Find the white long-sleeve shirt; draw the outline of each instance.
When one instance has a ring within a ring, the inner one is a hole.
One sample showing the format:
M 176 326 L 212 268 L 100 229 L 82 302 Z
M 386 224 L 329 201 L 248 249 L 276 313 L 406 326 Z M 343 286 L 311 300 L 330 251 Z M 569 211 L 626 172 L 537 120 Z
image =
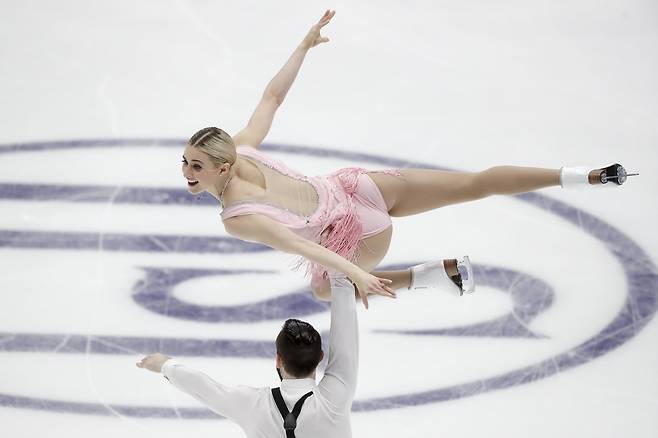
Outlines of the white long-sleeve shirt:
M 289 411 L 306 392 L 313 391 L 313 395 L 306 400 L 297 421 L 295 432 L 296 438 L 334 438 L 351 437 L 350 411 L 356 387 L 358 363 L 358 331 L 354 287 L 346 278 L 332 280 L 331 322 L 328 361 L 324 376 L 317 385 L 313 378 L 299 379 L 284 379 L 281 383 L 281 392 Z M 275 403 L 269 387 L 256 388 L 244 386 L 228 387 L 217 382 L 201 372 L 189 368 L 171 359 L 162 366 L 162 372 L 173 385 L 191 395 L 217 413 L 237 423 L 249 438 L 261 438 L 284 437 L 283 419 Z

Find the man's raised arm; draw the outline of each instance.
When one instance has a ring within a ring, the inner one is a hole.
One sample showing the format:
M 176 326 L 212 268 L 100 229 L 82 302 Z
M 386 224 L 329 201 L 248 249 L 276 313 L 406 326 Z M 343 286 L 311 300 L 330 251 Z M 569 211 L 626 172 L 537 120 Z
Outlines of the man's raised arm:
M 358 368 L 358 325 L 356 311 L 355 288 L 347 278 L 331 278 L 331 318 L 328 363 L 324 376 L 318 386 L 337 412 L 346 411 L 350 409 L 356 388 Z

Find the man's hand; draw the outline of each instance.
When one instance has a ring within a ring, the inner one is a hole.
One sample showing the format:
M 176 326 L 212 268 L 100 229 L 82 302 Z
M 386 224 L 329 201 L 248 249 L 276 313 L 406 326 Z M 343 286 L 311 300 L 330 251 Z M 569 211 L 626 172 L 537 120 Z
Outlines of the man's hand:
M 329 23 L 335 14 L 335 11 L 327 10 L 319 21 L 314 25 L 313 25 L 304 39 L 301 44 L 301 47 L 307 50 L 318 45 L 318 44 L 328 42 L 329 38 L 321 36 L 320 32 L 322 27 Z
M 154 372 L 161 372 L 163 364 L 171 357 L 158 353 L 154 353 L 144 357 L 141 361 L 136 364 L 138 368 L 144 368 Z

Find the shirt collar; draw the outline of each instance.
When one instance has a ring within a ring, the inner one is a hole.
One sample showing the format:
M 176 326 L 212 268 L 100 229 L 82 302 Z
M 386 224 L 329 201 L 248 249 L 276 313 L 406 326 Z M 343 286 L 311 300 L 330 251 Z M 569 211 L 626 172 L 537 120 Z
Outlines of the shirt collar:
M 315 379 L 311 378 L 304 378 L 302 379 L 283 379 L 281 383 L 281 388 L 290 391 L 302 390 L 307 389 L 314 389 L 316 385 Z

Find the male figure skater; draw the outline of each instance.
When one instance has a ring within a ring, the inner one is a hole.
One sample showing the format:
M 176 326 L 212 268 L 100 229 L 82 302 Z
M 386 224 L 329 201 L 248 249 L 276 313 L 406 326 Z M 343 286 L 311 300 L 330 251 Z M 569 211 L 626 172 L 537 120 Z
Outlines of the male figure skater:
M 147 356 L 137 363 L 138 367 L 161 373 L 176 387 L 191 395 L 217 413 L 237 423 L 249 438 L 295 437 L 334 438 L 351 437 L 350 411 L 356 387 L 358 360 L 358 327 L 355 306 L 355 288 L 346 277 L 331 279 L 331 314 L 328 364 L 323 379 L 316 385 L 315 376 L 316 367 L 324 356 L 319 333 L 308 323 L 292 319 L 286 321 L 276 340 L 276 367 L 282 380 L 280 388 L 255 388 L 244 386 L 226 387 L 202 373 L 187 367 L 164 355 L 158 353 Z

